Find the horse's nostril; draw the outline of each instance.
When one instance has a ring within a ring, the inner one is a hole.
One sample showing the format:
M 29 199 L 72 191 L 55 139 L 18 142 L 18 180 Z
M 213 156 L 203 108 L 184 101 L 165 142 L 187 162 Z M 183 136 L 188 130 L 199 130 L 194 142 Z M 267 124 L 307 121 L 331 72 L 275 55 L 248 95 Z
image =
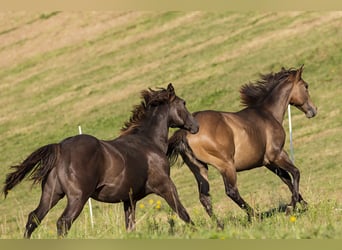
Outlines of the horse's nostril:
M 307 111 L 306 116 L 308 118 L 312 118 L 316 116 L 317 112 L 316 110 L 312 109 L 311 109 Z

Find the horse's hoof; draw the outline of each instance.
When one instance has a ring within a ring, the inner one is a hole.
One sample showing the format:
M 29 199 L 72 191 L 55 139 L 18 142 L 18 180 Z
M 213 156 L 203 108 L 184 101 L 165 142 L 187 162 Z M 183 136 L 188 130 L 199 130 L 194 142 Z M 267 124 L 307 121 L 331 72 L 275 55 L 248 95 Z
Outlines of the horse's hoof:
M 288 215 L 289 215 L 293 213 L 293 206 L 289 205 L 286 207 L 285 214 Z
M 300 201 L 301 206 L 303 210 L 303 211 L 307 211 L 308 209 L 308 203 L 306 201 L 302 200 L 303 201 Z
M 268 215 L 262 212 L 261 212 L 257 214 L 256 217 L 259 221 L 263 221 L 267 216 Z
M 218 220 L 217 221 L 217 229 L 221 231 L 225 230 L 224 229 L 224 223 Z
M 248 214 L 247 217 L 248 215 L 247 219 L 248 217 L 248 222 L 250 223 L 254 221 L 258 221 L 258 222 L 262 221 L 263 217 L 262 213 L 253 212 L 252 214 Z

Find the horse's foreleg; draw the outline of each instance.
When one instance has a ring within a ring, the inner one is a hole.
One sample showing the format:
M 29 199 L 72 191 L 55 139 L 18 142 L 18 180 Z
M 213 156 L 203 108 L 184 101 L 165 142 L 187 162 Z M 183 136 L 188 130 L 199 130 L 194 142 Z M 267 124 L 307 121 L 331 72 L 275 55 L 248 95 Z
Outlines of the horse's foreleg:
M 131 200 L 122 202 L 124 203 L 125 223 L 126 229 L 128 231 L 134 231 L 135 227 L 135 215 L 136 201 L 132 199 Z
M 176 188 L 174 184 L 170 178 L 165 176 L 160 184 L 154 188 L 153 192 L 165 199 L 166 201 L 169 205 L 178 215 L 181 219 L 187 223 L 194 224 L 191 219 L 188 213 L 180 201 L 179 198 Z
M 295 167 L 285 151 L 282 151 L 278 158 L 274 161 L 274 164 L 278 167 L 288 172 L 292 175 L 293 180 L 293 184 L 290 180 L 290 187 L 289 184 L 289 176 L 288 178 L 285 173 L 285 177 L 285 181 L 283 180 L 284 176 L 283 176 L 282 180 L 288 185 L 292 193 L 291 207 L 295 208 L 297 202 L 299 202 L 303 200 L 300 194 L 299 193 L 299 189 L 300 173 L 299 169 Z M 280 173 L 284 173 L 285 172 L 282 172 Z
M 292 180 L 288 172 L 283 169 L 282 169 L 275 165 L 268 165 L 266 167 L 278 176 L 288 187 L 292 194 L 293 194 L 294 190 L 293 183 L 292 185 Z M 303 199 L 301 194 L 299 192 L 298 194 L 299 196 L 299 200 L 298 200 L 304 207 L 307 206 L 307 202 Z

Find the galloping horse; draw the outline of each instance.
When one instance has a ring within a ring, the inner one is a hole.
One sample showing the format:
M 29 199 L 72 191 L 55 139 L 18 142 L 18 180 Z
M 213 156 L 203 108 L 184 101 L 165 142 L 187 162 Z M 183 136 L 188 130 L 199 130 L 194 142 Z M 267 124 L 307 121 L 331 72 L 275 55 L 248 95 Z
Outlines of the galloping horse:
M 288 104 L 293 105 L 306 114 L 307 119 L 316 116 L 317 109 L 311 101 L 308 90 L 308 85 L 302 78 L 303 65 L 299 70 L 282 68 L 280 72 L 261 75 L 261 80 L 242 86 L 240 91 L 242 102 L 246 107 L 238 112 L 223 112 L 210 110 L 200 111 L 193 114 L 197 120 L 200 128 L 198 134 L 191 134 L 182 129 L 176 131 L 170 139 L 167 154 L 173 165 L 179 153 L 196 178 L 198 185 L 200 201 L 210 217 L 214 217 L 209 191 L 208 174 L 208 164 L 214 166 L 222 174 L 226 194 L 239 206 L 247 212 L 249 219 L 256 214 L 252 208 L 246 203 L 240 195 L 237 186 L 237 172 L 264 166 L 280 177 L 282 181 L 286 184 L 292 193 L 291 207 L 295 208 L 297 201 L 306 204 L 299 191 L 300 172 L 294 165 L 283 148 L 285 141 L 285 133 L 282 124 Z
M 3 190 L 6 198 L 7 192 L 20 182 L 31 172 L 30 176 L 34 183 L 42 182 L 42 193 L 40 202 L 37 208 L 29 214 L 24 237 L 29 238 L 32 233 L 52 207 L 63 197 L 67 196 L 67 206 L 57 222 L 57 228 L 58 236 L 65 236 L 73 223 L 80 213 L 89 197 L 102 202 L 114 203 L 123 202 L 125 217 L 126 230 L 133 230 L 135 226 L 135 214 L 136 202 L 149 194 L 154 193 L 165 199 L 170 206 L 179 216 L 183 220 L 188 223 L 193 223 L 179 199 L 176 188 L 170 177 L 170 166 L 166 156 L 169 126 L 182 128 L 191 133 L 198 133 L 198 124 L 186 108 L 184 100 L 175 95 L 174 87 L 170 83 L 166 89 L 155 90 L 149 89 L 141 92 L 143 100 L 140 105 L 136 106 L 130 119 L 122 129 L 119 137 L 110 141 L 103 141 L 89 135 L 79 135 L 65 139 L 59 143 L 46 145 L 38 149 L 19 165 L 11 167 L 16 170 L 8 175 Z

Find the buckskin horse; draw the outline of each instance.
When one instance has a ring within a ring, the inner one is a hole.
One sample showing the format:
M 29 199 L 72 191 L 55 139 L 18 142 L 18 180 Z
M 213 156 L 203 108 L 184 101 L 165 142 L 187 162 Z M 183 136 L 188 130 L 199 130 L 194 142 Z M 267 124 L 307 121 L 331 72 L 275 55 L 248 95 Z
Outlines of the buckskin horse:
M 59 237 L 66 235 L 71 226 L 82 210 L 89 197 L 102 202 L 113 203 L 123 202 L 126 230 L 133 230 L 135 226 L 135 212 L 136 202 L 149 194 L 154 193 L 162 197 L 179 216 L 184 221 L 192 224 L 191 219 L 179 199 L 176 188 L 170 177 L 170 166 L 166 154 L 168 144 L 168 133 L 169 127 L 177 127 L 182 128 L 191 133 L 198 133 L 198 124 L 185 106 L 185 101 L 176 95 L 173 87 L 170 83 L 166 89 L 152 90 L 152 89 L 141 91 L 142 99 L 141 104 L 136 106 L 130 119 L 124 126 L 119 137 L 113 140 L 104 141 L 89 135 L 79 135 L 65 139 L 59 143 L 46 145 L 38 149 L 19 165 L 11 167 L 16 170 L 7 176 L 3 190 L 6 198 L 8 191 L 18 184 L 29 174 L 34 183 L 42 182 L 42 194 L 38 207 L 29 214 L 24 237 L 29 238 L 32 233 L 52 207 L 63 197 L 67 196 L 67 206 L 57 222 L 57 232 Z
M 261 75 L 261 79 L 253 83 L 245 84 L 240 90 L 242 104 L 246 107 L 238 112 L 223 112 L 211 110 L 199 111 L 193 114 L 200 127 L 198 134 L 192 134 L 183 129 L 178 130 L 170 137 L 167 154 L 172 166 L 179 154 L 195 176 L 198 185 L 199 197 L 201 203 L 210 217 L 216 218 L 213 212 L 209 191 L 208 172 L 208 164 L 214 166 L 222 175 L 226 193 L 238 206 L 246 211 L 249 219 L 253 216 L 262 216 L 255 213 L 252 207 L 240 196 L 237 185 L 237 172 L 264 166 L 280 177 L 282 181 L 286 184 L 292 193 L 291 205 L 294 209 L 297 202 L 302 202 L 303 206 L 307 204 L 299 192 L 300 171 L 289 158 L 284 149 L 285 138 L 286 134 L 282 124 L 288 104 L 293 105 L 306 114 L 307 119 L 316 116 L 317 110 L 310 98 L 307 82 L 302 79 L 303 65 L 298 69 L 288 69 L 282 68 L 280 72 Z

